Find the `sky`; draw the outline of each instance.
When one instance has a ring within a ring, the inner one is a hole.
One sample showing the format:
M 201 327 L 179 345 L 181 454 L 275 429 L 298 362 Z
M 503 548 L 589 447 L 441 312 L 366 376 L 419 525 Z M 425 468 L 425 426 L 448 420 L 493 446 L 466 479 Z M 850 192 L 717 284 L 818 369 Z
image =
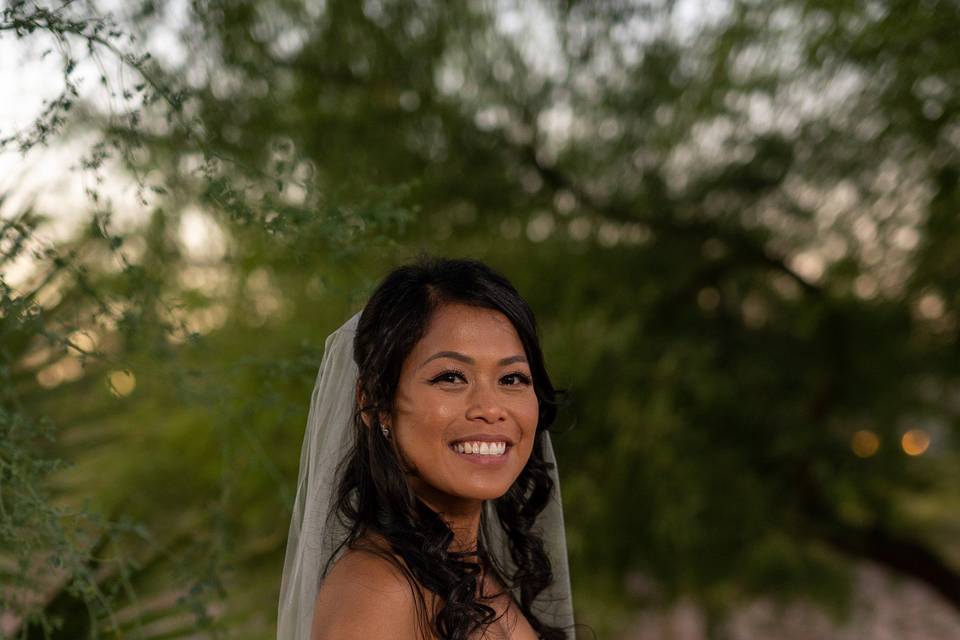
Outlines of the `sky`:
M 35 238 L 35 246 L 68 238 L 86 218 L 91 204 L 84 190 L 93 186 L 93 176 L 74 168 L 97 139 L 93 134 L 71 136 L 66 142 L 61 136 L 53 145 L 36 146 L 24 154 L 16 145 L 9 145 L 0 151 L 0 218 L 11 218 L 30 208 L 48 216 L 50 221 Z M 46 56 L 43 51 L 52 48 L 53 39 L 38 33 L 18 39 L 11 31 L 1 31 L 0 36 L 0 139 L 27 130 L 49 101 L 59 95 L 63 88 L 62 58 L 55 48 Z M 103 69 L 86 57 L 78 41 L 74 41 L 79 62 L 74 78 L 83 99 L 104 111 L 117 110 L 122 104 L 108 97 L 98 81 L 103 72 L 115 83 L 120 78 L 119 65 L 115 57 L 103 56 Z M 115 206 L 118 222 L 122 223 L 142 217 L 146 210 L 137 200 L 135 184 L 119 171 L 109 171 L 104 184 L 99 189 Z M 145 48 L 162 59 L 176 61 L 179 47 L 172 28 L 157 28 L 145 42 Z M 32 271 L 30 256 L 24 255 L 20 261 L 5 266 L 3 276 L 10 283 L 22 282 Z M 174 25 L 181 15 L 173 10 L 171 20 Z M 123 77 L 129 85 L 132 76 L 127 68 Z M 109 10 L 109 3 L 101 3 L 101 7 Z M 179 0 L 172 5 L 184 5 Z
M 0 137 L 6 137 L 29 126 L 38 113 L 42 111 L 45 100 L 56 96 L 60 88 L 58 62 L 54 55 L 42 60 L 37 53 L 31 53 L 22 42 L 7 32 L 0 34 L 0 116 Z M 18 150 L 0 150 L 0 192 L 9 193 L 12 187 L 24 184 L 50 185 L 59 170 L 59 164 L 39 163 L 36 152 L 25 157 Z
M 28 127 L 45 106 L 45 101 L 56 97 L 63 88 L 62 59 L 55 47 L 53 39 L 37 32 L 25 38 L 17 38 L 11 31 L 0 32 L 0 139 Z M 24 190 L 44 201 L 66 189 L 66 196 L 72 198 L 83 190 L 66 184 L 74 180 L 68 168 L 86 145 L 80 144 L 69 150 L 59 149 L 34 150 L 25 157 L 15 149 L 0 150 L 0 193 L 8 193 L 14 186 L 18 192 Z M 106 111 L 122 108 L 121 101 L 107 97 L 98 80 L 101 74 L 107 75 L 116 87 L 122 78 L 128 86 L 134 79 L 128 67 L 123 70 L 114 56 L 102 55 L 103 67 L 99 67 L 87 57 L 82 42 L 78 39 L 73 41 L 74 56 L 80 60 L 75 75 L 83 99 Z M 171 0 L 164 4 L 164 20 L 152 29 L 144 41 L 129 50 L 134 53 L 146 51 L 164 63 L 175 64 L 183 60 L 183 51 L 176 34 L 187 19 L 186 0 Z M 95 4 L 103 14 L 124 9 L 121 0 L 102 0 Z M 9 213 L 9 204 L 0 213 Z M 45 50 L 52 50 L 49 55 L 43 55 Z

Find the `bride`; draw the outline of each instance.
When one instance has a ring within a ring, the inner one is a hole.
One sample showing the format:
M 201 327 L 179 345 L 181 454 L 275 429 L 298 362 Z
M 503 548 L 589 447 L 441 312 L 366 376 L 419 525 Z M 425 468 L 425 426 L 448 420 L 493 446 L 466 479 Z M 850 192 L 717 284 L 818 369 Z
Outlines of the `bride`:
M 547 375 L 532 311 L 508 280 L 477 260 L 424 257 L 394 270 L 379 285 L 364 308 L 329 337 L 313 394 L 300 463 L 300 476 L 287 547 L 278 613 L 278 640 L 377 639 L 560 639 L 573 637 L 573 616 L 557 471 L 548 429 L 555 418 L 559 395 Z

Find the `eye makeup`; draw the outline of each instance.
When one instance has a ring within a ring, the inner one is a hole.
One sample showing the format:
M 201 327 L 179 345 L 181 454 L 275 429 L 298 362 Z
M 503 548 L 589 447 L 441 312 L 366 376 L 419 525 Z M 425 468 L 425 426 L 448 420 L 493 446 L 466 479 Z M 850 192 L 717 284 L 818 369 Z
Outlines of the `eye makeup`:
M 442 372 L 430 380 L 430 384 L 437 384 L 443 382 L 453 382 L 445 378 L 448 376 L 458 376 L 466 383 L 466 375 L 462 370 L 456 369 L 450 369 Z M 514 371 L 503 376 L 501 379 L 505 378 L 514 377 L 520 382 L 517 384 L 509 384 L 505 386 L 525 386 L 531 384 L 530 377 L 520 371 Z

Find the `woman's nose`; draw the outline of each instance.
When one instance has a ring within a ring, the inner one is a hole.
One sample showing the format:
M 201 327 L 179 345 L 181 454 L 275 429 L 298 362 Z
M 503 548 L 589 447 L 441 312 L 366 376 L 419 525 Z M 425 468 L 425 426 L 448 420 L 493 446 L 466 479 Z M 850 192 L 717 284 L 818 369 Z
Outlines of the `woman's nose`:
M 497 396 L 496 392 L 487 385 L 480 383 L 476 383 L 473 387 L 470 398 L 470 404 L 467 413 L 467 419 L 481 419 L 489 423 L 493 423 L 505 419 L 505 411 Z

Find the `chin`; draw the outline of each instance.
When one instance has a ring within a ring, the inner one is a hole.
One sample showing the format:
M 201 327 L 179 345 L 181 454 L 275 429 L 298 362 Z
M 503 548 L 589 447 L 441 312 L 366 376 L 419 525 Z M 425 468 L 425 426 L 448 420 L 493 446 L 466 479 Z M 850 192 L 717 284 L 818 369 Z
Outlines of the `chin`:
M 493 500 L 501 497 L 508 492 L 517 477 L 512 477 L 510 482 L 497 482 L 493 481 L 483 482 L 465 482 L 453 483 L 453 495 L 468 499 L 481 500 Z
M 494 500 L 500 498 L 509 490 L 509 486 L 495 489 L 486 488 L 470 490 L 458 495 L 460 495 L 464 498 L 479 500 Z

